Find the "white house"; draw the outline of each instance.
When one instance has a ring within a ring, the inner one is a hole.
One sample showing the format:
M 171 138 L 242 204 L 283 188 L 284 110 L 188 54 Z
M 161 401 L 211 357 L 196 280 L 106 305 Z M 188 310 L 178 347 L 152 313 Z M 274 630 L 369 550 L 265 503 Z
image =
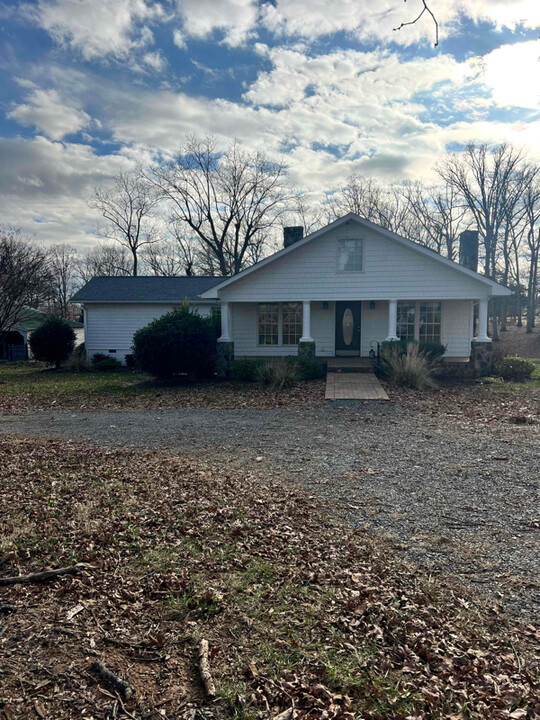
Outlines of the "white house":
M 87 352 L 89 357 L 98 352 L 112 355 L 123 361 L 131 351 L 133 332 L 186 300 L 201 314 L 221 313 L 221 335 L 218 348 L 220 374 L 226 374 L 232 358 L 270 358 L 301 353 L 326 358 L 338 355 L 367 357 L 376 352 L 378 343 L 388 339 L 403 338 L 442 342 L 447 360 L 464 362 L 477 354 L 482 358 L 488 351 L 488 303 L 491 297 L 512 295 L 509 289 L 475 272 L 478 260 L 478 235 L 473 232 L 463 233 L 461 255 L 463 264 L 455 263 L 430 250 L 380 227 L 354 214 L 350 214 L 303 238 L 301 228 L 285 228 L 285 248 L 232 277 L 146 277 L 94 278 L 71 299 L 83 304 Z M 477 304 L 478 308 L 475 337 L 475 308 Z
M 155 319 L 167 313 L 187 300 L 192 308 L 202 315 L 207 315 L 219 312 L 219 305 L 215 300 L 200 299 L 200 293 L 223 279 L 219 277 L 150 277 L 97 277 L 92 279 L 71 298 L 72 302 L 81 303 L 83 307 L 86 351 L 89 360 L 97 353 L 109 355 L 123 362 L 126 355 L 132 352 L 132 343 L 134 333 Z
M 491 297 L 512 295 L 510 290 L 467 267 L 449 260 L 432 251 L 351 213 L 304 238 L 300 228 L 285 228 L 285 248 L 233 277 L 226 278 L 201 293 L 200 297 L 207 301 L 220 302 L 222 327 L 220 340 L 222 357 L 271 357 L 307 353 L 323 358 L 339 355 L 369 356 L 383 340 L 403 338 L 441 342 L 446 347 L 445 358 L 456 361 L 468 361 L 476 340 L 478 347 L 488 344 L 488 303 Z M 465 233 L 464 261 L 477 265 L 478 253 L 477 233 Z M 474 339 L 474 307 L 478 306 L 477 334 Z M 466 245 L 473 239 L 472 254 Z

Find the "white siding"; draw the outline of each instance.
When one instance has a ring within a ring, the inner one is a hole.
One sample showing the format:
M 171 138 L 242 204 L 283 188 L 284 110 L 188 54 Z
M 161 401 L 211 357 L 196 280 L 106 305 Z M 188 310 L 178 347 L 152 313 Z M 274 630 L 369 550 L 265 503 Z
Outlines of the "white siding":
M 232 330 L 234 341 L 234 352 L 237 357 L 260 356 L 266 357 L 290 355 L 297 355 L 297 346 L 277 345 L 278 346 L 258 345 L 258 303 L 234 303 L 232 307 Z M 335 319 L 335 304 L 330 301 L 328 309 L 324 310 L 321 302 L 313 302 L 311 309 L 311 326 L 312 334 L 316 344 L 316 355 L 330 357 L 334 355 Z
M 382 301 L 375 301 L 375 308 L 371 309 L 368 302 L 362 302 L 362 309 L 361 340 L 361 355 L 367 357 L 371 348 L 377 353 L 377 343 L 382 343 L 388 335 L 388 302 Z
M 126 361 L 124 356 L 132 352 L 133 334 L 139 329 L 173 309 L 173 305 L 161 304 L 148 304 L 112 303 L 110 304 L 89 304 L 85 306 L 85 339 L 87 356 L 90 360 L 94 354 L 99 353 L 109 354 L 122 362 Z M 193 304 L 192 307 L 202 315 L 207 315 L 211 312 L 210 305 Z M 117 352 L 111 353 L 111 349 Z
M 233 303 L 232 308 L 232 330 L 234 341 L 234 349 L 236 357 L 267 356 L 297 355 L 297 346 L 258 346 L 258 316 L 257 303 Z M 469 357 L 471 351 L 472 329 L 472 301 L 442 301 L 442 343 L 448 347 L 444 357 Z M 388 335 L 388 301 L 375 301 L 375 308 L 370 308 L 369 302 L 362 302 L 361 343 L 361 356 L 368 357 L 370 349 L 377 351 L 377 343 L 382 343 Z M 323 357 L 332 357 L 335 353 L 335 303 L 330 302 L 327 310 L 323 309 L 322 302 L 312 302 L 312 335 L 315 342 L 317 355 Z
M 473 305 L 473 301 L 444 301 L 442 304 L 442 342 L 447 348 L 445 355 L 446 358 L 457 357 L 469 357 L 471 353 L 472 331 Z
M 410 298 L 419 299 L 476 299 L 490 294 L 490 288 L 482 282 L 444 265 L 436 260 L 405 247 L 351 221 L 349 225 L 343 225 L 317 238 L 219 291 L 220 298 L 225 301 L 238 302 L 317 300 L 381 300 Z M 364 270 L 360 273 L 338 273 L 337 268 L 338 239 L 358 237 L 363 239 L 363 262 Z

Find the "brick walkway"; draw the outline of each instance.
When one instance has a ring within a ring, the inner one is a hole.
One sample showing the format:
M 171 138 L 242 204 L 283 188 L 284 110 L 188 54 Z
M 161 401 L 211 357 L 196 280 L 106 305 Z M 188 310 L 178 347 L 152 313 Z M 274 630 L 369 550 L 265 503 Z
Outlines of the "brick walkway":
M 371 372 L 364 372 L 360 373 L 350 372 L 343 373 L 329 372 L 327 376 L 325 399 L 330 400 L 346 399 L 367 400 L 389 400 L 388 396 L 375 375 Z

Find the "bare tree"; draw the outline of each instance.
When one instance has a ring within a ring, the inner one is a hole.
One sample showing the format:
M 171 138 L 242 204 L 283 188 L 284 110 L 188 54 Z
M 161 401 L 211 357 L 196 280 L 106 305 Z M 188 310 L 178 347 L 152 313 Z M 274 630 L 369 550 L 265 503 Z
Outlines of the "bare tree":
M 156 241 L 155 230 L 152 220 L 152 213 L 159 200 L 158 194 L 152 184 L 139 172 L 120 173 L 114 177 L 112 186 L 96 188 L 94 192 L 94 197 L 89 203 L 90 207 L 99 211 L 105 219 L 106 223 L 98 226 L 97 231 L 100 237 L 107 240 L 116 241 L 130 252 L 132 257 L 132 273 L 135 277 L 138 273 L 138 255 L 141 248 Z
M 455 261 L 458 251 L 458 241 L 459 235 L 469 224 L 467 217 L 467 208 L 459 203 L 455 189 L 449 186 L 425 188 L 422 184 L 417 183 L 404 186 L 403 194 L 407 201 L 411 215 L 415 218 L 419 231 L 418 242 Z
M 130 259 L 125 248 L 116 245 L 108 244 L 102 244 L 86 252 L 83 256 L 78 258 L 76 262 L 77 274 L 80 285 L 84 284 L 94 277 L 103 276 L 127 276 L 131 275 L 131 266 Z
M 50 284 L 50 275 L 46 253 L 27 238 L 23 237 L 19 231 L 11 229 L 0 230 L 0 330 L 7 331 L 14 325 L 24 306 L 34 306 L 42 301 L 47 294 Z
M 345 184 L 328 193 L 328 205 L 331 216 L 338 218 L 349 212 L 352 212 L 398 234 L 411 235 L 411 217 L 408 205 L 399 188 L 383 186 L 372 178 L 363 178 L 353 173 L 347 180 Z
M 404 27 L 413 25 L 420 21 L 421 18 L 427 13 L 431 18 L 434 24 L 435 32 L 435 38 L 434 47 L 437 47 L 439 44 L 439 25 L 436 16 L 430 8 L 428 4 L 427 0 L 421 0 L 422 6 L 420 13 L 412 20 L 407 22 L 402 22 L 400 26 L 394 29 L 394 31 L 400 31 Z M 407 0 L 403 1 L 407 3 Z
M 536 301 L 539 284 L 540 242 L 540 168 L 536 167 L 530 170 L 532 179 L 527 185 L 521 198 L 521 202 L 524 209 L 524 217 L 526 245 L 527 249 L 526 254 L 529 263 L 528 274 L 527 301 L 527 317 L 526 332 L 531 333 L 535 325 Z
M 48 311 L 52 314 L 64 318 L 72 318 L 73 314 L 73 308 L 69 301 L 76 288 L 78 272 L 77 267 L 77 251 L 73 247 L 66 244 L 58 244 L 52 246 L 49 250 L 48 255 L 49 265 L 51 276 L 51 292 L 48 304 Z
M 515 201 L 523 186 L 523 175 L 520 171 L 523 160 L 521 151 L 508 144 L 503 144 L 490 149 L 487 144 L 476 145 L 470 143 L 463 154 L 450 153 L 436 169 L 446 185 L 453 188 L 467 206 L 480 232 L 484 247 L 484 273 L 488 278 L 496 279 L 500 232 L 508 219 L 509 208 L 515 205 Z M 492 303 L 491 310 L 492 314 L 493 340 L 498 338 L 497 310 L 496 303 Z
M 283 163 L 270 161 L 263 153 L 245 153 L 236 142 L 220 153 L 212 137 L 201 140 L 191 136 L 173 163 L 162 162 L 154 167 L 148 176 L 164 198 L 168 200 L 175 220 L 191 230 L 199 242 L 201 247 L 214 262 L 219 273 L 225 275 L 237 273 L 261 254 L 268 230 L 277 223 L 294 196 L 287 183 L 287 168 Z

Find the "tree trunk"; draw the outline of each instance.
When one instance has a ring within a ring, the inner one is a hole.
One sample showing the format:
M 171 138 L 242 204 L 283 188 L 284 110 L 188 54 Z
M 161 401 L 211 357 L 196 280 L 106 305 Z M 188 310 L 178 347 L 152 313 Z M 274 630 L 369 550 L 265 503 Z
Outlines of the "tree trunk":
M 133 276 L 136 277 L 138 273 L 138 261 L 137 252 L 136 250 L 132 250 L 133 260 Z

